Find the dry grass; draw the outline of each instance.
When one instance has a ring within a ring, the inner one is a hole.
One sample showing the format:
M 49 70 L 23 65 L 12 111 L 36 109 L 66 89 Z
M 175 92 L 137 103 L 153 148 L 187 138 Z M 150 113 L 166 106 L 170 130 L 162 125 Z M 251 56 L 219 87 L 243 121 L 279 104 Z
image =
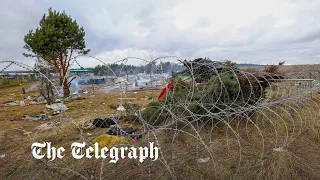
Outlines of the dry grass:
M 278 70 L 279 73 L 281 74 L 285 74 L 287 78 L 311 78 L 320 79 L 320 64 L 315 64 L 311 65 L 310 64 L 306 65 L 282 65 Z M 260 66 L 256 67 L 244 67 L 240 68 L 247 72 L 261 72 L 265 70 L 268 66 Z M 310 71 L 314 72 L 310 75 L 308 72 L 310 72 Z M 272 67 L 276 67 L 275 65 Z

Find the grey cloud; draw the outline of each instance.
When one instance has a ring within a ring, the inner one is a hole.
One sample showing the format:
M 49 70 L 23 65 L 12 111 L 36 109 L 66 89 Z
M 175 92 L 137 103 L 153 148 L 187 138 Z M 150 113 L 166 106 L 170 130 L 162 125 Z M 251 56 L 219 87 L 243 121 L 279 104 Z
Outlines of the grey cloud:
M 211 25 L 213 23 L 209 20 L 211 19 L 205 18 L 199 18 L 196 23 L 196 26 L 200 28 L 205 28 Z
M 301 37 L 300 37 L 295 41 L 298 42 L 311 42 L 319 39 L 320 37 L 320 28 L 316 28 L 318 29 L 312 31 L 312 32 L 306 34 Z
M 206 56 L 215 59 L 232 59 L 249 63 L 269 63 L 283 57 L 300 57 L 308 62 L 315 62 L 319 60 L 313 56 L 320 54 L 319 41 L 320 29 L 316 26 L 320 23 L 319 2 L 315 1 L 306 4 L 302 1 L 295 0 L 291 3 L 300 3 L 297 8 L 303 7 L 292 17 L 297 23 L 289 26 L 275 27 L 278 18 L 271 16 L 261 16 L 253 24 L 246 26 L 238 26 L 228 23 L 221 28 L 216 22 L 217 19 L 223 19 L 226 14 L 214 19 L 207 17 L 198 17 L 190 28 L 182 31 L 173 21 L 174 17 L 172 13 L 175 6 L 186 1 L 165 1 L 145 0 L 133 1 L 129 0 L 119 1 L 94 0 L 90 1 L 79 0 L 57 1 L 50 0 L 38 1 L 34 0 L 26 1 L 17 1 L 3 0 L 0 9 L 0 22 L 2 26 L 0 30 L 0 60 L 16 60 L 29 63 L 33 60 L 22 57 L 24 35 L 31 29 L 36 28 L 42 15 L 51 7 L 60 11 L 65 10 L 86 30 L 86 46 L 91 49 L 90 55 L 95 56 L 103 52 L 124 49 L 130 49 L 145 50 L 160 55 L 167 55 L 179 52 L 184 58 L 189 59 Z M 220 27 L 216 32 L 205 34 L 197 31 L 212 27 Z M 135 34 L 136 31 L 146 35 L 141 37 Z M 290 61 L 297 63 L 299 61 L 291 59 Z M 306 29 L 300 32 L 299 29 Z M 310 20 L 311 16 L 314 20 Z

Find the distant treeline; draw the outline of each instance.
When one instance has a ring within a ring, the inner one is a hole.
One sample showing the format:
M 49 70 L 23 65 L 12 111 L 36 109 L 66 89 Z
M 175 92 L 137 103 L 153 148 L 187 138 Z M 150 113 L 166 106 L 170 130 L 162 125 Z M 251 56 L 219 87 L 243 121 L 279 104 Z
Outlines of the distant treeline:
M 131 75 L 141 73 L 148 73 L 146 74 L 155 73 L 153 74 L 159 73 L 157 74 L 164 73 L 169 73 L 176 72 L 180 71 L 184 69 L 184 66 L 181 64 L 176 64 L 168 62 L 161 62 L 159 65 L 154 62 L 144 65 L 136 66 L 132 65 L 118 64 L 114 64 L 116 63 L 105 65 L 99 65 L 92 68 L 94 75 L 107 76 L 118 75 L 116 76 L 123 75 Z
M 99 65 L 92 68 L 94 75 L 107 76 L 118 75 L 116 76 L 123 75 L 131 75 L 140 73 L 144 73 L 148 74 L 152 73 L 156 74 L 156 73 L 160 74 L 161 73 L 169 73 L 176 72 L 180 71 L 184 69 L 184 66 L 181 64 L 176 64 L 168 62 L 160 62 L 160 64 L 156 64 L 155 62 L 152 62 L 145 65 L 135 66 L 136 65 L 116 64 L 114 63 L 106 65 Z M 254 67 L 261 66 L 263 65 L 253 64 L 238 64 L 234 63 L 236 67 Z

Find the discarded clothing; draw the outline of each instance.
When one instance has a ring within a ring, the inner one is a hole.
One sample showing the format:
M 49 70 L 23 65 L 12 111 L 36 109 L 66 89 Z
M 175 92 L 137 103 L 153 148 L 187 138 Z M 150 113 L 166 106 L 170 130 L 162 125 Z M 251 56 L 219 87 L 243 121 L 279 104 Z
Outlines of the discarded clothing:
M 99 148 L 106 147 L 106 146 L 109 147 L 114 146 L 120 144 L 125 144 L 129 143 L 128 139 L 124 137 L 113 136 L 105 134 L 103 134 L 101 135 L 92 141 L 94 143 L 98 142 L 97 143 L 99 144 Z
M 117 120 L 119 119 L 116 117 L 111 117 L 109 118 L 102 119 L 98 118 L 94 119 L 93 123 L 92 123 L 95 127 L 104 128 L 108 128 L 112 125 L 115 125 Z
M 128 128 L 121 128 L 114 126 L 107 132 L 107 134 L 112 135 L 126 136 L 135 132 L 138 129 Z
M 15 105 L 17 104 L 13 101 L 6 101 L 2 104 L 9 105 Z
M 8 100 L 10 101 L 5 101 L 3 104 L 13 103 L 15 101 L 12 101 Z
M 93 144 L 98 143 L 99 147 L 99 151 L 102 148 L 107 147 L 109 148 L 116 145 L 123 144 L 128 144 L 129 142 L 129 140 L 128 139 L 124 137 L 113 136 L 109 135 L 103 134 L 93 140 L 92 142 Z M 94 149 L 93 152 L 90 153 L 94 154 L 95 153 Z
M 42 120 L 49 120 L 50 118 L 45 114 L 41 114 L 37 115 L 31 115 L 29 116 L 25 115 L 21 117 L 21 120 L 35 120 L 33 121 Z
M 34 101 L 39 102 L 43 102 L 47 100 L 42 96 L 39 97 L 35 99 L 34 100 Z

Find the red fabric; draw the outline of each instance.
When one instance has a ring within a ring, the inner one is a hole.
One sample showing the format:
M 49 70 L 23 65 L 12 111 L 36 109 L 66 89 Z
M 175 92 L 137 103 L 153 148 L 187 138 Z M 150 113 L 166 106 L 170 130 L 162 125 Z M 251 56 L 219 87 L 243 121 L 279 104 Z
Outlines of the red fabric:
M 166 86 L 168 87 L 163 88 L 162 91 L 158 97 L 158 101 L 159 100 L 166 94 L 167 88 L 170 90 L 172 90 L 174 87 L 173 83 L 170 83 Z
M 171 83 L 170 82 L 167 86 L 171 91 L 174 87 L 175 86 Z
M 166 87 L 164 88 L 163 89 L 159 96 L 158 95 L 158 100 L 159 100 L 165 95 L 167 88 Z

